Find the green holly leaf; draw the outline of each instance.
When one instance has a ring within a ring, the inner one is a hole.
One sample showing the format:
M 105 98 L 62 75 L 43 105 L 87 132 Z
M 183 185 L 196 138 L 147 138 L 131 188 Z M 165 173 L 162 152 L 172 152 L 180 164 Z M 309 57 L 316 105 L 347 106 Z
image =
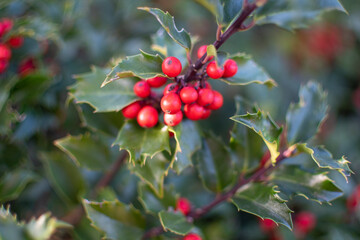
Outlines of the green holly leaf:
M 189 33 L 187 33 L 184 29 L 178 30 L 176 26 L 174 21 L 174 17 L 169 14 L 168 12 L 165 13 L 161 10 L 156 8 L 140 7 L 142 8 L 138 8 L 138 9 L 146 11 L 154 15 L 161 25 L 166 31 L 172 39 L 188 51 L 190 50 L 191 46 L 191 39 Z
M 110 147 L 112 139 L 103 135 L 99 134 L 96 135 L 88 133 L 87 134 L 76 136 L 72 136 L 70 135 L 61 139 L 56 140 L 54 143 L 58 148 L 66 153 L 78 166 L 82 166 L 92 170 L 107 170 L 111 163 L 115 161 L 119 154 L 118 150 Z
M 165 211 L 160 211 L 159 216 L 161 224 L 165 231 L 169 231 L 179 235 L 185 235 L 191 231 L 191 230 L 194 226 L 190 223 L 188 222 L 186 218 L 181 212 Z
M 123 78 L 136 77 L 140 78 L 145 79 L 151 78 L 157 76 L 166 76 L 162 72 L 162 64 L 163 60 L 158 54 L 154 55 L 146 53 L 142 51 L 137 55 L 127 57 L 123 59 L 112 69 L 110 73 L 108 73 L 104 81 L 101 86 L 101 88 L 112 82 Z
M 230 132 L 230 140 L 229 144 L 231 151 L 233 155 L 234 163 L 237 168 L 240 172 L 245 173 L 249 170 L 256 168 L 259 164 L 260 159 L 263 157 L 265 151 L 264 150 L 265 145 L 261 138 L 259 138 L 257 134 L 249 128 L 245 128 L 235 122 L 234 125 Z M 247 111 L 246 108 L 247 103 L 240 97 L 236 95 L 235 100 L 236 110 L 235 115 L 239 115 Z M 248 109 L 252 109 L 249 106 Z
M 94 108 L 96 112 L 105 112 L 118 111 L 136 100 L 137 98 L 133 91 L 133 87 L 135 82 L 134 79 L 128 78 L 124 78 L 119 81 L 114 82 L 100 89 L 101 81 L 106 78 L 106 74 L 109 70 L 105 68 L 101 68 L 93 66 L 90 73 L 87 73 L 73 76 L 78 80 L 75 84 L 70 87 L 69 93 L 71 97 L 75 99 L 77 103 L 85 103 L 89 104 Z
M 15 199 L 20 195 L 27 185 L 33 181 L 37 178 L 35 174 L 29 171 L 21 169 L 18 169 L 11 172 L 8 172 L 1 178 L 0 183 L 0 202 L 4 202 Z
M 176 147 L 173 164 L 171 166 L 173 170 L 180 174 L 183 170 L 192 165 L 191 158 L 196 151 L 201 148 L 201 139 L 199 131 L 196 126 L 194 122 L 189 120 L 184 120 L 178 125 L 172 128 L 168 130 L 174 133 L 174 137 L 176 141 Z
M 179 59 L 184 69 L 187 64 L 188 64 L 187 57 L 187 52 L 184 48 L 180 48 L 177 43 L 172 40 L 163 28 L 160 28 L 152 37 L 152 43 L 151 48 L 155 51 L 159 53 L 164 57 L 174 56 L 175 57 Z
M 148 160 L 144 163 L 140 162 L 130 163 L 128 165 L 130 170 L 141 179 L 151 187 L 159 197 L 163 198 L 163 191 L 164 179 L 168 169 L 169 161 L 163 154 L 157 154 L 156 156 Z
M 83 203 L 87 216 L 90 220 L 95 228 L 103 232 L 103 239 L 111 239 L 115 240 L 120 239 L 136 240 L 141 239 L 144 232 L 145 222 L 143 217 L 140 212 L 130 205 L 127 205 L 116 200 L 114 201 L 92 202 L 84 199 Z
M 346 11 L 338 0 L 323 0 L 319 1 L 309 0 L 268 0 L 266 4 L 262 7 L 257 10 L 255 14 L 255 19 L 257 24 L 275 24 L 283 28 L 290 30 L 308 27 L 312 23 L 321 17 L 323 13 L 332 10 L 336 10 L 341 11 L 346 13 Z
M 267 72 L 254 61 L 250 55 L 244 54 L 237 54 L 226 57 L 232 59 L 236 62 L 238 66 L 238 70 L 235 76 L 228 78 L 221 78 L 220 80 L 230 85 L 248 85 L 253 83 L 265 85 L 270 88 L 277 86 L 276 82 L 271 78 Z
M 348 164 L 351 163 L 343 157 L 342 158 L 337 160 L 333 158 L 332 154 L 327 150 L 324 147 L 320 146 L 313 147 L 306 144 L 298 144 L 296 149 L 300 152 L 309 154 L 318 166 L 318 167 L 323 168 L 334 170 L 335 170 L 342 174 L 347 181 L 347 177 L 351 175 L 353 173 Z
M 202 148 L 194 155 L 193 159 L 200 177 L 205 187 L 211 191 L 218 193 L 222 192 L 228 186 L 233 183 L 236 171 L 234 170 L 233 163 L 231 157 L 230 152 L 225 146 L 225 145 L 221 140 L 213 138 L 202 139 Z
M 242 9 L 243 4 L 243 0 L 194 0 L 197 2 L 202 5 L 206 8 L 216 17 L 217 23 L 219 26 L 220 24 L 225 31 L 230 25 L 239 15 Z
M 339 197 L 343 194 L 341 190 L 336 186 L 332 180 L 327 177 L 327 173 L 322 173 L 314 174 L 307 172 L 303 171 L 296 166 L 282 166 L 281 168 L 274 172 L 270 175 L 269 180 L 278 186 L 280 191 L 281 192 L 289 196 L 297 195 L 302 196 L 308 199 L 316 201 L 320 203 L 325 202 L 329 202 Z
M 86 183 L 78 167 L 69 159 L 65 155 L 60 152 L 49 152 L 47 153 L 41 153 L 40 158 L 44 165 L 47 178 L 54 189 L 62 199 L 69 203 L 79 203 L 81 196 L 85 193 L 86 189 Z
M 145 163 L 147 156 L 152 158 L 158 153 L 164 151 L 170 152 L 169 137 L 167 127 L 160 123 L 156 126 L 152 128 L 143 128 L 139 126 L 135 120 L 130 120 L 125 122 L 123 126 L 120 130 L 116 139 L 112 145 L 119 145 L 120 149 L 124 149 L 128 151 L 130 156 L 130 160 L 134 162 L 137 160 L 141 160 L 141 163 Z
M 246 126 L 256 132 L 263 140 L 267 146 L 271 154 L 271 160 L 273 164 L 276 162 L 276 159 L 280 154 L 278 150 L 279 144 L 279 138 L 282 131 L 282 128 L 277 125 L 272 119 L 269 114 L 265 114 L 264 112 L 259 111 L 256 113 L 249 113 L 245 115 L 237 115 L 229 118 L 234 121 L 242 124 Z
M 176 204 L 176 194 L 173 187 L 171 186 L 166 186 L 164 189 L 164 193 L 162 197 L 160 197 L 155 193 L 151 187 L 143 183 L 139 183 L 138 191 L 139 195 L 138 199 L 142 204 L 145 209 L 149 212 L 153 214 L 156 214 L 161 211 L 164 210 L 168 209 L 170 207 L 175 208 Z
M 271 219 L 275 222 L 281 224 L 285 226 L 291 230 L 292 228 L 291 211 L 285 203 L 285 201 L 280 198 L 277 193 L 278 193 L 273 187 L 269 186 L 259 183 L 249 183 L 238 190 L 231 200 L 236 207 L 237 207 L 239 211 L 244 211 L 253 214 L 262 218 Z
M 326 117 L 327 107 L 326 94 L 321 88 L 319 84 L 313 82 L 309 82 L 308 84 L 300 88 L 299 95 L 299 102 L 296 104 L 291 104 L 288 111 L 286 116 L 287 126 L 287 138 L 290 145 L 299 142 L 305 142 L 311 138 L 316 134 L 321 123 Z

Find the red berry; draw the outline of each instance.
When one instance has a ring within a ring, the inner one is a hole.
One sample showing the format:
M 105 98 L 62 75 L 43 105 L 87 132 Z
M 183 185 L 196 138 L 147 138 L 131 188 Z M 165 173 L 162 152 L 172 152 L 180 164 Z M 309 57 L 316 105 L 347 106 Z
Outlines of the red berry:
M 204 88 L 206 89 L 200 89 L 198 92 L 198 96 L 197 103 L 202 106 L 206 106 L 211 104 L 213 102 L 214 98 L 214 94 L 213 90 Z
M 0 73 L 5 72 L 6 69 L 8 65 L 8 61 L 6 60 L 0 60 Z
M 184 107 L 184 112 L 188 119 L 189 118 L 191 120 L 195 120 L 193 121 L 199 120 L 201 119 L 203 115 L 204 107 L 201 106 L 196 103 L 191 103 L 193 104 L 186 104 Z
M 316 223 L 316 218 L 314 214 L 310 212 L 301 212 L 295 216 L 294 223 L 295 234 L 300 238 L 306 235 L 315 227 Z
M 347 207 L 350 212 L 354 212 L 359 205 L 360 201 L 360 185 L 358 185 L 350 196 L 348 197 L 347 202 Z
M 136 95 L 142 98 L 146 98 L 146 97 L 150 96 L 151 92 L 150 86 L 146 81 L 142 80 L 143 81 L 140 81 L 135 84 L 133 89 Z
M 136 102 L 132 103 L 121 110 L 124 117 L 127 118 L 131 119 L 136 118 L 138 114 L 141 109 L 142 106 L 141 106 L 140 102 Z
M 219 67 L 217 63 L 214 61 L 213 61 L 209 63 L 206 69 L 206 71 L 209 77 L 215 79 L 221 78 L 223 76 L 224 70 L 223 68 Z
M 154 107 L 150 106 L 144 106 L 139 112 L 137 116 L 137 121 L 140 126 L 144 128 L 151 128 L 155 126 L 157 124 L 158 120 L 158 113 L 156 109 Z
M 175 57 L 168 57 L 163 61 L 162 65 L 162 69 L 163 73 L 170 77 L 174 77 L 178 76 L 181 72 L 182 70 L 182 66 L 180 61 Z
M 7 18 L 3 18 L 0 23 L 0 37 L 9 31 L 10 31 L 13 25 L 13 24 L 12 20 L 11 20 Z
M 191 210 L 191 204 L 189 200 L 185 198 L 179 198 L 177 201 L 176 206 L 176 210 L 177 210 L 183 213 L 185 216 L 189 214 Z
M 211 110 L 207 108 L 205 108 L 204 107 L 203 112 L 201 119 L 207 119 L 210 115 L 211 114 Z
M 162 97 L 160 105 L 161 105 L 161 109 L 166 113 L 170 113 L 173 114 L 181 110 L 181 101 L 179 96 L 178 95 L 178 94 L 172 92 Z
M 207 47 L 209 46 L 205 45 L 201 45 L 203 46 L 200 46 L 198 50 L 197 55 L 199 59 L 206 53 L 207 53 Z M 209 59 L 211 59 L 209 60 L 213 59 L 213 57 L 212 55 Z
M 155 78 L 151 78 L 146 80 L 149 85 L 154 88 L 158 88 L 162 86 L 166 83 L 167 79 L 166 77 L 153 77 Z
M 216 110 L 222 107 L 223 103 L 223 98 L 222 94 L 214 90 L 213 91 L 214 96 L 213 101 L 208 107 L 208 108 L 212 110 Z
M 20 36 L 13 36 L 15 37 L 11 37 L 7 42 L 10 47 L 14 48 L 18 48 L 22 46 L 24 41 L 24 38 Z
M 171 83 L 173 84 L 168 84 L 164 89 L 163 91 L 163 95 L 166 95 L 171 92 L 175 92 L 177 91 L 179 87 L 176 83 Z
M 198 235 L 194 233 L 189 233 L 191 234 L 187 234 L 183 239 L 184 240 L 202 240 L 202 238 Z
M 174 137 L 174 133 L 170 131 L 168 131 L 169 136 L 170 138 Z
M 19 66 L 18 72 L 21 77 L 25 77 L 26 76 L 32 72 L 36 69 L 35 63 L 33 58 L 29 58 L 22 61 Z
M 175 126 L 177 125 L 182 121 L 183 117 L 183 113 L 180 111 L 179 111 L 174 114 L 165 113 L 164 116 L 164 123 L 169 126 Z
M 4 44 L 0 44 L 0 60 L 9 60 L 11 57 L 11 50 Z
M 273 220 L 269 219 L 262 219 L 264 220 L 260 220 L 260 227 L 262 231 L 266 233 L 270 233 L 274 231 L 277 227 L 276 223 Z
M 196 88 L 190 87 L 184 87 L 180 92 L 180 97 L 183 103 L 187 104 L 190 103 L 195 102 L 198 98 L 198 92 L 194 89 Z
M 233 60 L 231 59 L 229 59 L 225 61 L 224 66 L 224 72 L 222 76 L 223 77 L 225 78 L 232 77 L 237 73 L 238 69 L 237 63 Z

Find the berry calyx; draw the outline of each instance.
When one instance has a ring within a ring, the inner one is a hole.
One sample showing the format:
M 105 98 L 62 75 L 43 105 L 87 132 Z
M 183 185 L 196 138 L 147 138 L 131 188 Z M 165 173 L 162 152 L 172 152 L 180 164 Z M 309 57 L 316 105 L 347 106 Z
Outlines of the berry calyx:
M 208 108 L 212 110 L 216 110 L 222 107 L 223 103 L 223 98 L 222 94 L 214 90 L 213 91 L 213 95 L 214 95 L 212 103 L 206 108 Z
M 180 92 L 180 97 L 183 103 L 188 104 L 194 102 L 198 99 L 198 92 L 194 89 L 196 88 L 190 87 L 184 87 Z
M 133 103 L 132 103 L 121 110 L 124 117 L 127 118 L 131 119 L 136 118 L 138 114 L 142 107 L 140 103 L 141 102 L 135 102 Z
M 186 235 L 183 239 L 184 240 L 202 240 L 202 238 L 198 235 L 194 233 L 190 233 Z
M 149 85 L 154 88 L 158 88 L 162 86 L 166 83 L 167 79 L 166 77 L 153 77 L 155 78 L 150 78 L 146 80 Z
M 204 88 L 206 89 L 200 89 L 198 92 L 198 96 L 197 103 L 202 106 L 206 106 L 211 104 L 213 102 L 214 98 L 214 94 L 213 90 Z
M 158 113 L 156 109 L 154 107 L 150 106 L 145 106 L 139 111 L 137 117 L 137 121 L 140 126 L 144 128 L 151 128 L 155 126 L 157 124 L 158 120 Z
M 225 78 L 232 77 L 237 73 L 238 69 L 237 63 L 233 60 L 231 59 L 229 59 L 225 61 L 224 66 L 224 72 L 222 76 L 223 77 Z
M 215 79 L 221 78 L 223 76 L 224 70 L 223 68 L 219 67 L 216 61 L 213 61 L 209 63 L 206 69 L 206 71 L 209 77 Z
M 172 92 L 162 97 L 160 105 L 161 105 L 161 109 L 166 113 L 174 114 L 175 113 L 181 110 L 181 102 L 180 98 L 177 93 Z
M 142 98 L 146 98 L 146 97 L 150 96 L 151 92 L 150 86 L 146 81 L 142 80 L 143 81 L 140 81 L 135 84 L 133 89 L 135 94 L 140 97 Z
M 211 114 L 211 110 L 207 108 L 205 108 L 204 107 L 203 112 L 201 119 L 207 119 L 210 115 Z
M 190 104 L 186 104 L 184 107 L 184 112 L 187 118 L 194 121 L 199 120 L 201 119 L 203 115 L 204 107 L 197 104 L 197 103 L 194 103 Z
M 164 123 L 169 126 L 175 126 L 177 125 L 182 121 L 183 117 L 183 113 L 180 111 L 179 111 L 174 114 L 165 113 L 164 116 Z
M 171 83 L 171 84 L 166 85 L 163 91 L 163 95 L 166 95 L 171 92 L 176 92 L 178 90 L 179 86 L 175 83 Z
M 180 61 L 175 57 L 168 57 L 163 61 L 162 65 L 162 69 L 163 73 L 170 77 L 174 77 L 178 76 L 181 72 L 182 70 L 182 66 Z
M 176 210 L 177 210 L 183 213 L 185 216 L 189 214 L 191 210 L 191 204 L 189 200 L 185 198 L 179 198 L 176 203 Z
M 197 52 L 197 57 L 200 59 L 206 52 L 207 54 L 207 47 L 209 46 L 205 45 L 201 45 L 203 46 L 200 46 Z M 209 59 L 211 59 L 209 60 L 213 59 L 213 57 L 212 55 Z
M 13 48 L 18 48 L 22 46 L 24 41 L 24 38 L 20 36 L 13 36 L 15 37 L 11 37 L 7 42 L 8 45 Z
M 0 60 L 9 60 L 11 57 L 11 50 L 4 44 L 0 44 Z

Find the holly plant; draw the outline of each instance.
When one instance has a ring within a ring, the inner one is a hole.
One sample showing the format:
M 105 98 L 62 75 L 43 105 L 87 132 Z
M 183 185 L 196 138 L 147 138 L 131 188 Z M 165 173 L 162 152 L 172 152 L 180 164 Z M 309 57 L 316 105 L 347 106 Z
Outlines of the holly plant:
M 297 102 L 291 104 L 284 119 L 277 122 L 255 103 L 238 94 L 232 101 L 236 108 L 231 116 L 221 115 L 224 125 L 232 125 L 228 132 L 220 134 L 206 126 L 206 121 L 222 113 L 220 108 L 229 103 L 226 90 L 239 91 L 247 85 L 257 84 L 269 91 L 278 84 L 249 54 L 242 52 L 225 52 L 220 49 L 228 39 L 261 25 L 265 28 L 273 24 L 290 31 L 307 27 L 329 10 L 346 11 L 338 0 L 195 0 L 215 15 L 217 27 L 214 42 L 198 46 L 199 38 L 178 27 L 172 15 L 157 8 L 140 7 L 139 11 L 152 15 L 160 24 L 160 29 L 151 36 L 151 48 L 139 50 L 137 55 L 115 58 L 103 67 L 92 66 L 91 72 L 75 75 L 76 82 L 69 88 L 68 103 L 75 102 L 85 130 L 77 135 L 69 135 L 54 141 L 55 146 L 66 154 L 72 161 L 64 161 L 63 153 L 55 149 L 41 153 L 51 183 L 57 193 L 65 198 L 72 210 L 61 219 L 76 227 L 91 222 L 94 239 L 172 239 L 199 240 L 209 238 L 203 230 L 217 215 L 217 211 L 223 211 L 228 215 L 234 215 L 237 209 L 239 215 L 250 214 L 257 216 L 262 230 L 270 239 L 277 239 L 275 228 L 281 225 L 291 230 L 295 227 L 295 235 L 300 239 L 305 237 L 316 225 L 316 216 L 310 212 L 297 212 L 290 207 L 294 197 L 300 196 L 320 204 L 329 203 L 343 194 L 333 176 L 341 174 L 346 181 L 352 173 L 347 159 L 334 157 L 315 137 L 328 112 L 326 91 L 316 82 L 309 82 L 300 88 Z M 80 176 L 85 174 L 89 180 L 97 172 L 104 173 L 98 182 L 88 186 Z M 4 221 L 15 222 L 8 210 L 2 209 L 0 213 Z M 130 198 L 128 187 L 136 185 L 137 190 Z M 73 169 L 63 175 L 61 169 Z M 110 185 L 115 178 L 116 184 Z

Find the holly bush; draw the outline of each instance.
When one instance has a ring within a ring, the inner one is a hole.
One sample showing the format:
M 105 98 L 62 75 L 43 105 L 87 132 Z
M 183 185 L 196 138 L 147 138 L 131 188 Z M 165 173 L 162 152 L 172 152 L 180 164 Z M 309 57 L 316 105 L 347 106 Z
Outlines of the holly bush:
M 355 160 L 352 165 L 343 154 L 354 160 L 359 156 L 360 75 L 358 71 L 360 30 L 357 24 L 360 5 L 351 1 L 327 0 L 262 0 L 102 1 L 6 1 L 0 3 L 0 178 L 0 239 L 183 239 L 188 240 L 211 239 L 354 239 L 359 238 L 360 189 L 353 174 L 359 168 Z

